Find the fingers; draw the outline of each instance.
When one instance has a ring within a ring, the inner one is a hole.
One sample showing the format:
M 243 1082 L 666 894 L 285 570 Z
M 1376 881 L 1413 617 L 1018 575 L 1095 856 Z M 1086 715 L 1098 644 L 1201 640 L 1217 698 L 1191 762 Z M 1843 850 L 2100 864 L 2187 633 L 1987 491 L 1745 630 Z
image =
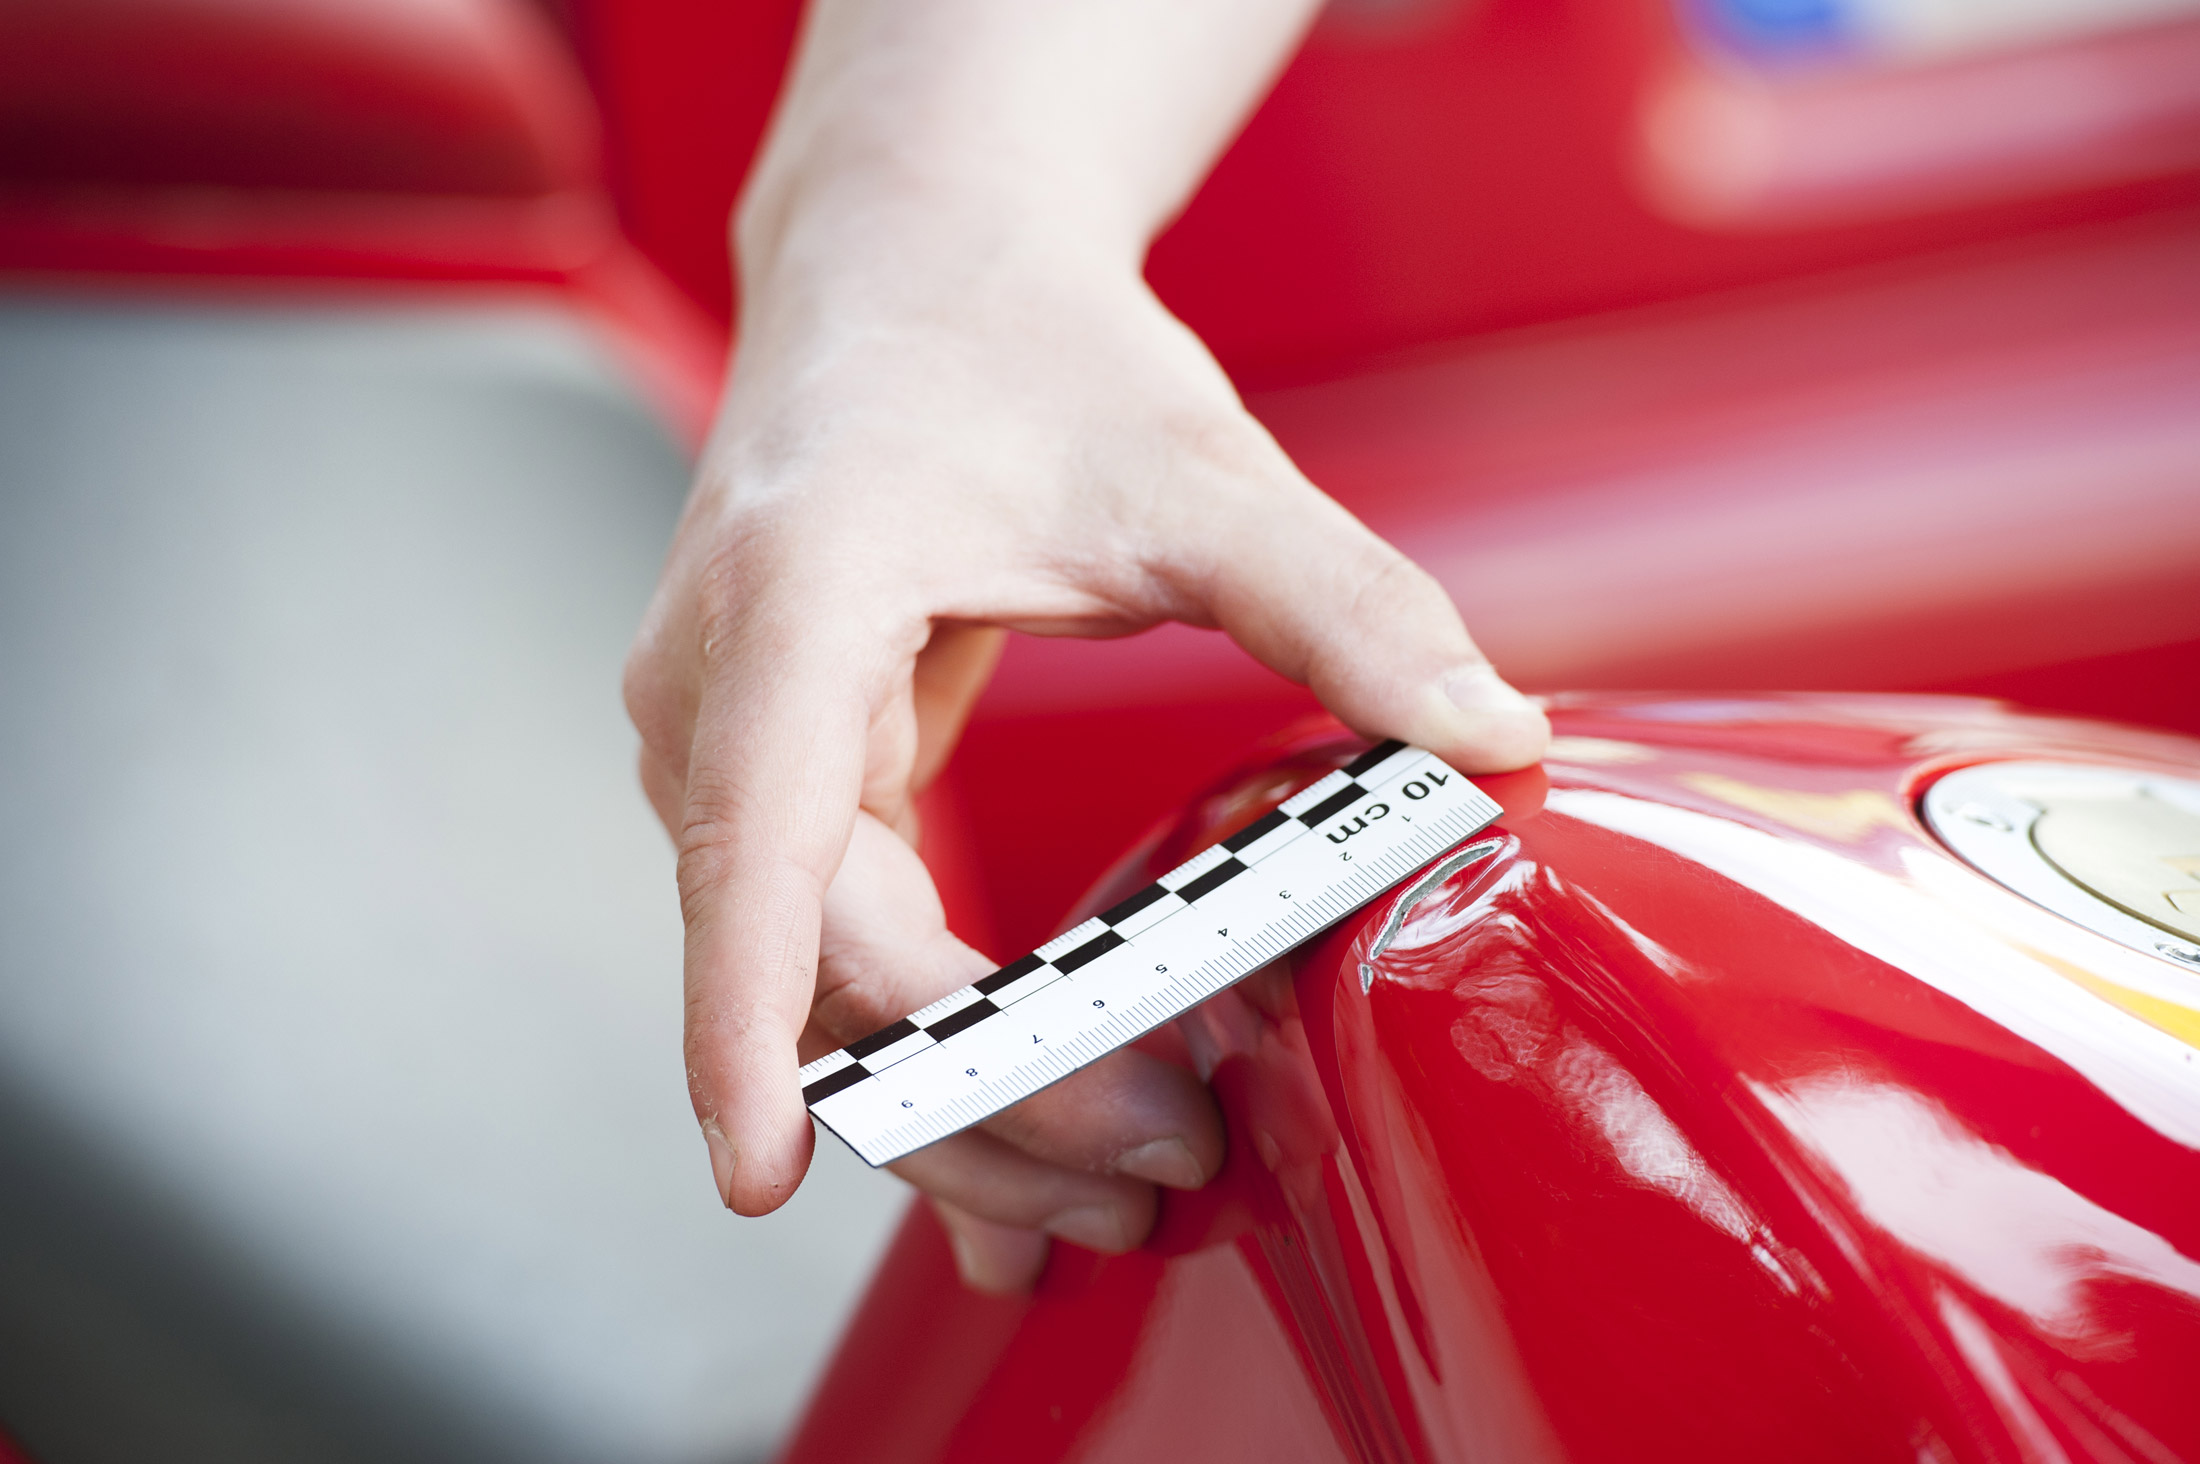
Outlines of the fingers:
M 948 932 L 940 899 L 917 852 L 873 814 L 857 814 L 842 860 L 824 899 L 818 982 L 813 1013 L 815 1031 L 804 1043 L 804 1056 L 809 1059 L 868 1034 L 988 974 L 995 964 Z
M 1187 569 L 1193 598 L 1249 652 L 1281 674 L 1309 685 L 1332 712 L 1363 735 L 1397 737 L 1435 752 L 1465 772 L 1501 771 L 1532 763 L 1542 756 L 1550 735 L 1542 712 L 1503 681 L 1473 642 L 1449 598 L 1433 578 L 1279 460 L 1248 502 L 1244 491 L 1211 495 L 1195 511 Z
M 668 764 L 662 755 L 645 742 L 639 754 L 639 776 L 646 797 L 659 820 L 670 836 L 677 839 L 681 825 L 685 798 L 685 780 L 683 775 Z
M 918 856 L 878 819 L 866 812 L 856 818 L 838 873 L 826 894 L 814 1028 L 802 1047 L 807 1059 L 866 1034 L 986 975 L 994 964 L 947 932 L 939 899 Z M 1178 1188 L 1197 1188 L 1220 1167 L 1224 1144 L 1222 1123 L 1211 1098 L 1193 1075 L 1156 1056 L 1128 1048 L 1106 1057 L 988 1121 L 985 1128 L 1043 1162 L 1088 1172 L 1121 1174 Z
M 1121 1253 L 1138 1245 L 1151 1230 L 1157 1207 L 1154 1186 L 1122 1177 L 1086 1173 L 1049 1164 L 982 1130 L 969 1130 L 936 1143 L 888 1166 L 890 1170 L 933 1196 L 969 1214 L 1000 1225 L 1043 1232 L 1104 1253 Z
M 936 1198 L 930 1202 L 948 1237 L 960 1277 L 973 1290 L 994 1295 L 1017 1295 L 1030 1291 L 1043 1271 L 1049 1248 L 1048 1237 L 1042 1232 L 994 1224 Z
M 1005 632 L 993 626 L 947 621 L 936 623 L 927 642 L 914 658 L 906 694 L 890 697 L 872 718 L 861 804 L 913 845 L 919 843 L 915 802 L 944 766 L 976 700 L 989 679 L 1005 643 Z
M 1220 1169 L 1224 1151 L 1224 1129 L 1213 1099 L 1194 1075 L 1158 1057 L 1126 1047 L 993 1117 L 983 1127 L 1028 1153 L 1062 1166 L 1133 1177 L 1177 1189 L 1198 1189 Z
M 710 1145 L 721 1198 L 740 1214 L 762 1214 L 784 1202 L 807 1168 L 813 1135 L 796 1079 L 797 1042 L 811 1007 L 823 898 L 846 845 L 861 783 L 873 669 L 864 653 L 835 640 L 824 625 L 796 623 L 792 634 L 753 619 L 728 624 L 705 636 L 705 682 L 686 779 L 679 835 L 679 887 L 686 928 L 687 1057 L 692 1100 Z
M 1110 1254 L 1133 1248 L 1149 1233 L 1157 1210 L 1153 1182 L 1194 1189 L 1219 1168 L 1224 1143 L 1220 1120 L 1206 1091 L 1190 1074 L 1148 1054 L 1127 1049 L 1104 1059 L 987 1123 L 910 1155 L 889 1168 L 932 1196 L 955 1249 L 959 1272 L 974 1289 L 1002 1294 L 1028 1290 L 1043 1265 L 1050 1234 Z M 915 1010 L 987 973 L 993 964 L 946 931 L 940 903 L 917 854 L 877 817 L 863 812 L 854 821 L 844 858 L 825 896 L 817 1004 L 802 1055 L 812 1057 Z
M 917 737 L 914 765 L 909 777 L 909 793 L 913 797 L 929 786 L 946 762 L 977 699 L 988 682 L 1005 646 L 1006 632 L 991 626 L 949 622 L 936 625 L 930 640 L 916 660 L 913 683 Z

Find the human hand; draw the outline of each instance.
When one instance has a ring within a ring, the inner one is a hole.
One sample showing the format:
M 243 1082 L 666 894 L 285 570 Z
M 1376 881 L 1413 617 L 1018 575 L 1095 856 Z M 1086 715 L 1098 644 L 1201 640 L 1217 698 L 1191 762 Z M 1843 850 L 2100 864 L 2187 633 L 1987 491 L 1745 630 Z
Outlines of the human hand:
M 739 215 L 743 313 L 735 372 L 626 678 L 646 791 L 680 850 L 689 1085 L 724 1202 L 742 1214 L 769 1212 L 800 1182 L 813 1144 L 795 1066 L 972 981 L 992 964 L 950 936 L 913 844 L 913 798 L 940 769 L 1010 627 L 1041 634 L 1123 635 L 1168 619 L 1219 628 L 1364 734 L 1418 742 L 1468 772 L 1533 762 L 1548 736 L 1542 715 L 1491 672 L 1437 584 L 1306 481 L 1243 407 L 1217 363 L 1142 283 L 1141 256 L 1312 12 L 1311 0 L 923 0 L 816 0 L 794 78 Z M 1153 1221 L 1156 1185 L 1196 1187 L 1220 1164 L 1223 1137 L 1211 1101 L 1188 1072 L 1132 1048 L 895 1167 L 934 1197 L 973 1285 L 1015 1290 L 1036 1275 L 1050 1232 L 1107 1251 L 1136 1245 Z
M 912 799 L 941 765 L 991 665 L 1001 626 L 1053 634 L 1122 635 L 1168 619 L 1218 626 L 1283 675 L 1306 682 L 1348 726 L 1429 746 L 1468 772 L 1518 766 L 1540 755 L 1543 718 L 1487 668 L 1436 583 L 1306 481 L 1247 412 L 1205 350 L 1129 273 L 1049 240 L 1004 239 L 989 253 L 831 287 L 804 279 L 753 300 L 742 360 L 629 672 L 628 701 L 644 739 L 643 781 L 680 850 L 680 888 L 688 929 L 688 1055 L 692 1089 L 726 1203 L 745 1214 L 771 1210 L 792 1191 L 808 1161 L 811 1132 L 794 1077 L 796 1062 L 830 1050 L 981 976 L 992 964 L 949 936 L 909 844 Z M 1038 1228 L 1105 1250 L 1136 1244 L 1151 1222 L 1154 1183 L 1195 1186 L 1220 1162 L 1221 1131 L 1196 1081 L 1160 1059 L 1125 1051 L 958 1139 L 905 1160 L 901 1171 L 944 1202 L 969 1275 L 1007 1287 L 1036 1264 Z

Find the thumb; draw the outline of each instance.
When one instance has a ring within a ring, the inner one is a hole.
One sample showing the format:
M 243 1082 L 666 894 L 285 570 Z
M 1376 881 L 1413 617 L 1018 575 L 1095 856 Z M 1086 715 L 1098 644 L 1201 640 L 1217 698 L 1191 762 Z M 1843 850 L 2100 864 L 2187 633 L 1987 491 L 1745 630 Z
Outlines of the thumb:
M 1504 771 L 1534 763 L 1545 753 L 1550 733 L 1543 712 L 1501 678 L 1470 637 L 1453 603 L 1434 578 L 1292 470 L 1261 486 L 1252 505 L 1225 494 L 1195 540 L 1199 548 L 1194 598 L 1233 639 L 1270 668 L 1311 688 L 1329 710 L 1363 736 L 1397 738 L 1428 749 L 1466 773 Z

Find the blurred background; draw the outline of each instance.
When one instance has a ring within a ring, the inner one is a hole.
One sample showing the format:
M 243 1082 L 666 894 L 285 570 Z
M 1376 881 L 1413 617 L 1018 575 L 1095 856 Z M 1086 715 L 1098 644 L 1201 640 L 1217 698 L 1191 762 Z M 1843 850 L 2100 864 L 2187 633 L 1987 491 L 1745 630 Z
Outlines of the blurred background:
M 799 20 L 784 0 L 0 0 L 0 1283 L 0 1424 L 31 1460 L 757 1460 L 771 1454 L 893 1225 L 903 1193 L 829 1141 L 796 1201 L 763 1222 L 720 1212 L 681 1089 L 677 918 L 666 846 L 634 787 L 617 667 L 669 536 L 736 315 L 723 237 Z M 1941 689 L 2200 732 L 2200 0 L 1334 0 L 1302 55 L 1151 260 L 1150 275 L 1315 479 L 1438 573 L 1502 668 L 1527 687 Z M 1122 643 L 1016 643 L 932 806 L 928 851 L 962 933 L 1001 956 L 1033 942 L 1145 826 L 1309 703 L 1212 636 L 1168 629 Z

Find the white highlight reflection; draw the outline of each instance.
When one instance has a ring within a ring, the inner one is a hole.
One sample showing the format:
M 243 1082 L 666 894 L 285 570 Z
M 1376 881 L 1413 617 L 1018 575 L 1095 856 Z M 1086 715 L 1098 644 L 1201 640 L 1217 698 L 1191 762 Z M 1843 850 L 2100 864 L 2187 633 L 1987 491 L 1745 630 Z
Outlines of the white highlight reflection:
M 1932 897 L 1912 881 L 1870 868 L 1845 855 L 1803 841 L 1782 838 L 1728 819 L 1609 792 L 1569 789 L 1549 793 L 1549 810 L 1658 845 L 1746 887 L 1864 952 L 1917 978 L 2062 1060 L 2158 1133 L 2188 1147 L 2200 1148 L 2200 1062 L 2194 1049 L 2088 992 L 1953 904 Z M 2103 951 L 2089 965 L 2121 950 L 2102 940 Z
M 1742 1200 L 1727 1186 L 1631 1073 L 1573 1024 L 1563 1019 L 1543 982 L 1523 972 L 1511 971 L 1470 978 L 1456 989 L 1475 1003 L 1454 1023 L 1451 1037 L 1461 1056 L 1485 1078 L 1537 1090 L 1568 1116 L 1575 1130 L 1601 1138 L 1621 1170 L 1638 1183 L 1678 1200 L 1706 1223 L 1744 1243 L 1752 1243 L 1761 1227 Z M 1794 1282 L 1783 1273 L 1783 1283 L 1793 1290 Z
M 2126 1276 L 2200 1299 L 2200 1265 L 2142 1226 L 2104 1209 L 2051 1176 L 2027 1167 L 2004 1149 L 1983 1141 L 1906 1088 L 1826 1079 L 1780 1088 L 1753 1083 L 1757 1096 L 1837 1172 L 1861 1210 L 1889 1234 L 2054 1333 L 2076 1341 L 2093 1331 L 2082 1284 L 2107 1277 Z

